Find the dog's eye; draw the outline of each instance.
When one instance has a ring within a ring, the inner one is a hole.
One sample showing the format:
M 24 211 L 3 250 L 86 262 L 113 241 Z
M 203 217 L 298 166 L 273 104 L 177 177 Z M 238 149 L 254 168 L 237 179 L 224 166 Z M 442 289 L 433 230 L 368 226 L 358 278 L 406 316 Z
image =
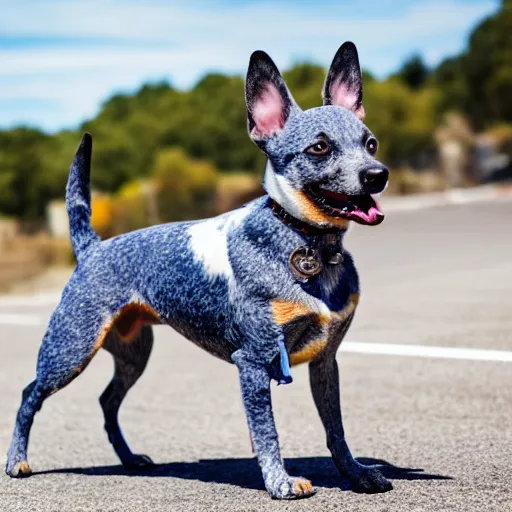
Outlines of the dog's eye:
M 378 148 L 378 144 L 377 140 L 373 137 L 369 137 L 366 142 L 365 145 L 367 151 L 372 155 L 376 153 Z
M 328 153 L 329 149 L 329 145 L 325 141 L 321 140 L 312 145 L 306 149 L 306 153 L 314 155 L 324 155 Z

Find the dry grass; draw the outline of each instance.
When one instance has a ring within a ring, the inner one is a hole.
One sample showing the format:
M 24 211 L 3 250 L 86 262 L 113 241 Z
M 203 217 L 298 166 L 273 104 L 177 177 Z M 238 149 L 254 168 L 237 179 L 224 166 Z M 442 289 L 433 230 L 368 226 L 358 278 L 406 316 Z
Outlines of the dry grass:
M 216 196 L 216 211 L 223 212 L 236 208 L 249 201 L 263 194 L 259 177 L 252 174 L 244 173 L 233 173 L 220 176 L 217 185 Z
M 30 237 L 26 236 L 18 236 L 4 242 L 0 246 L 0 290 L 6 290 L 15 283 L 34 277 L 40 273 L 46 268 L 52 265 L 69 265 L 72 260 L 72 252 L 70 244 L 67 240 L 59 240 L 53 239 L 45 234 Z

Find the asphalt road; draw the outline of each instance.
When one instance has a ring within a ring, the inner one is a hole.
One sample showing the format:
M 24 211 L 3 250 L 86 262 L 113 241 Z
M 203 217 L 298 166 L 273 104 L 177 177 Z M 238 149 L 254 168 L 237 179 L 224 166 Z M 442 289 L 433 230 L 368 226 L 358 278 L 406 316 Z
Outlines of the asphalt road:
M 160 465 L 148 475 L 129 473 L 121 469 L 103 431 L 101 411 L 97 400 L 112 374 L 110 355 L 101 351 L 83 375 L 45 403 L 34 424 L 28 456 L 36 475 L 21 481 L 0 475 L 0 511 L 30 511 L 304 511 L 512 511 L 512 362 L 339 353 L 343 406 L 348 441 L 355 455 L 384 465 L 383 471 L 393 482 L 394 490 L 384 495 L 362 495 L 351 492 L 346 481 L 339 479 L 325 446 L 325 437 L 310 395 L 306 366 L 293 368 L 294 384 L 274 389 L 274 405 L 283 454 L 290 473 L 310 478 L 318 491 L 312 498 L 293 502 L 275 502 L 268 497 L 252 455 L 234 367 L 212 358 L 165 327 L 158 327 L 150 365 L 121 408 L 121 423 L 133 450 L 150 455 Z M 387 344 L 419 345 L 512 351 L 512 201 L 500 201 L 390 213 L 384 224 L 375 228 L 356 227 L 348 236 L 346 245 L 354 254 L 362 281 L 362 301 L 347 340 Z M 1 299 L 0 308 L 0 370 L 0 452 L 6 453 L 22 388 L 33 378 L 36 356 L 44 325 L 52 307 L 44 301 Z

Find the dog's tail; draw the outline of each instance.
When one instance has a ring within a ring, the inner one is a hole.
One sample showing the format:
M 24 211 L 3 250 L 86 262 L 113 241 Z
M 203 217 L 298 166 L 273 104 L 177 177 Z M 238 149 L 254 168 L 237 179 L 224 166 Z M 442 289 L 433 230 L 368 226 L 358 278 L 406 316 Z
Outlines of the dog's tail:
M 91 212 L 90 177 L 92 146 L 92 136 L 86 132 L 83 136 L 70 168 L 70 172 L 66 190 L 66 208 L 69 219 L 70 234 L 72 246 L 76 256 L 77 260 L 79 260 L 88 247 L 92 244 L 98 243 L 100 239 L 90 224 Z

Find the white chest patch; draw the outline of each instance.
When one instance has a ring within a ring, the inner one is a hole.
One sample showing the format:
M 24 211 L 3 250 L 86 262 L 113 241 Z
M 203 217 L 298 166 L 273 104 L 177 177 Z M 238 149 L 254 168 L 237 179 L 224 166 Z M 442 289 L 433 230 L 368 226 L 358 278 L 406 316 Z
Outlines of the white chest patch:
M 234 282 L 233 270 L 229 261 L 228 246 L 227 239 L 228 233 L 241 224 L 253 207 L 247 206 L 214 218 L 199 222 L 188 229 L 191 247 L 195 260 L 199 262 L 203 265 L 206 272 L 210 277 L 222 276 L 228 279 L 230 287 Z

